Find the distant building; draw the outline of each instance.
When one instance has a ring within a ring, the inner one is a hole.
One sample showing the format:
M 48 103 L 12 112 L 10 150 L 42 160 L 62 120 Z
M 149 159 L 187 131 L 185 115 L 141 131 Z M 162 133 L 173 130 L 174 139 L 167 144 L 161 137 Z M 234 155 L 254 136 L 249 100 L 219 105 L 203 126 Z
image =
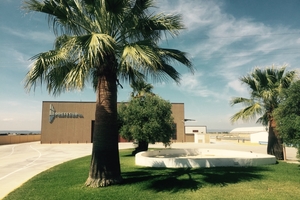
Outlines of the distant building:
M 262 126 L 258 127 L 246 127 L 236 128 L 231 131 L 230 132 L 230 133 L 241 134 L 249 134 L 250 136 L 250 142 L 253 143 L 267 144 L 268 142 L 268 135 L 267 128 Z
M 267 144 L 268 142 L 268 132 L 264 131 L 264 132 L 253 133 L 250 135 L 250 139 L 251 143 Z
M 207 132 L 207 128 L 206 126 L 194 125 L 186 125 L 185 128 L 185 133 L 188 134 L 206 134 Z
M 230 133 L 248 133 L 248 134 L 260 132 L 264 132 L 266 131 L 266 127 L 262 126 L 258 127 L 244 127 L 236 128 L 230 131 Z
M 189 125 L 185 126 L 185 134 L 188 135 L 194 136 L 194 142 L 197 143 L 209 143 L 209 136 L 207 135 L 208 136 L 204 135 L 207 133 L 207 128 L 206 126 L 194 125 Z
M 41 143 L 91 143 L 93 139 L 93 130 L 95 118 L 95 114 L 96 102 L 73 102 L 51 101 L 44 101 L 42 104 L 42 111 L 41 134 Z M 176 130 L 172 138 L 172 142 L 194 142 L 194 134 L 185 133 L 184 124 L 184 103 L 172 103 L 172 115 L 174 119 Z M 119 140 L 120 142 L 125 141 L 124 139 L 120 138 Z M 203 130 L 199 129 L 199 131 L 205 131 Z M 206 133 L 206 126 L 205 130 Z

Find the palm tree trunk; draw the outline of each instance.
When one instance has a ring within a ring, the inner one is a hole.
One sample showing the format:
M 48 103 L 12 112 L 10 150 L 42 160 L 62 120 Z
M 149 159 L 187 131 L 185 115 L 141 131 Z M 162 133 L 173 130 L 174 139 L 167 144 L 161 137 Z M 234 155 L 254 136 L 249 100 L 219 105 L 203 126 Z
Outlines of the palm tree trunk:
M 275 156 L 277 160 L 284 160 L 283 149 L 282 140 L 279 135 L 278 131 L 276 129 L 276 123 L 273 118 L 269 123 L 269 133 L 268 140 L 267 153 Z
M 93 142 L 92 157 L 90 167 L 89 176 L 85 184 L 86 186 L 95 187 L 101 187 L 119 183 L 122 181 L 120 166 L 118 144 L 117 119 L 117 94 L 116 75 L 112 72 L 107 72 L 98 78 L 97 97 L 95 118 L 95 122 L 93 138 Z

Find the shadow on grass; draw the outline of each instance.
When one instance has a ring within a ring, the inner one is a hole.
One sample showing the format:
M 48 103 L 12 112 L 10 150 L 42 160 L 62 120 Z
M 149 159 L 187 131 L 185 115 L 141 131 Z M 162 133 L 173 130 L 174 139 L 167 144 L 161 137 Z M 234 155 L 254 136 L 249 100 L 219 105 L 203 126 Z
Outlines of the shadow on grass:
M 165 191 L 174 193 L 184 191 L 195 191 L 200 189 L 205 186 L 209 186 L 216 185 L 222 187 L 231 184 L 248 181 L 255 180 L 259 180 L 263 178 L 262 172 L 270 169 L 263 167 L 217 167 L 215 168 L 195 168 L 197 169 L 187 168 L 170 169 L 162 168 L 136 168 L 136 171 L 127 172 L 123 172 L 124 182 L 126 184 L 136 184 L 143 185 L 144 189 L 153 190 L 157 192 L 161 192 Z

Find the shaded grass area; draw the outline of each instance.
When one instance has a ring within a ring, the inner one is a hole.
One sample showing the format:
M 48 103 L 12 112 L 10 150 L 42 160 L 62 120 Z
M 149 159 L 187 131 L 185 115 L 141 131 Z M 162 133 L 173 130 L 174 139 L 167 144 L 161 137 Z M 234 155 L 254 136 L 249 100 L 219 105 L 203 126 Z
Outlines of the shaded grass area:
M 85 157 L 70 161 L 54 167 L 32 178 L 22 186 L 8 195 L 4 200 L 17 199 L 41 199 L 45 200 L 58 199 L 121 199 L 158 199 L 162 200 L 167 199 L 239 199 L 299 199 L 300 195 L 300 169 L 298 165 L 281 162 L 275 165 L 268 165 L 256 167 L 239 167 L 205 168 L 191 169 L 187 168 L 179 169 L 169 169 L 142 167 L 135 166 L 134 162 L 134 158 L 131 154 L 132 150 L 120 150 L 122 175 L 124 179 L 123 184 L 111 186 L 104 188 L 90 188 L 83 186 L 88 175 L 90 160 L 90 156 Z

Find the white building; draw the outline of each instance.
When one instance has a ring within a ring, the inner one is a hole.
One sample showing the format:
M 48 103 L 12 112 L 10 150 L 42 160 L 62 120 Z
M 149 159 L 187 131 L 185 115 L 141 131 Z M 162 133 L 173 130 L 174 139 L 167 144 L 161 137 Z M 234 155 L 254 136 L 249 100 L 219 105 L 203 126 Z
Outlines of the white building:
M 197 143 L 209 143 L 209 136 L 205 137 L 207 136 L 205 135 L 207 132 L 207 127 L 205 126 L 201 126 L 196 125 L 192 126 L 185 126 L 185 134 L 190 135 L 194 135 L 194 142 Z
M 268 135 L 267 128 L 263 126 L 259 127 L 246 127 L 236 128 L 229 132 L 232 134 L 250 134 L 250 142 L 253 143 L 267 144 L 268 142 Z
M 236 128 L 230 131 L 230 133 L 249 133 L 249 134 L 261 132 L 266 132 L 266 127 L 262 126 L 258 127 L 244 127 Z
M 251 143 L 267 144 L 268 142 L 268 132 L 265 131 L 263 132 L 254 133 L 250 135 L 250 139 Z

